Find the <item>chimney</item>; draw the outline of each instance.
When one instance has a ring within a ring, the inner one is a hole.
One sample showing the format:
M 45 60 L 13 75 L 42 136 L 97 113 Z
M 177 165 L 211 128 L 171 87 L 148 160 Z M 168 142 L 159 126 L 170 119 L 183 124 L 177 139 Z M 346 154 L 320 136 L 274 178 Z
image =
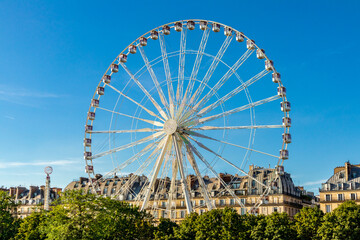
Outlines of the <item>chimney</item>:
M 350 176 L 351 172 L 351 165 L 348 160 L 346 163 L 345 161 L 345 180 L 348 181 L 349 181 Z
M 18 199 L 21 193 L 25 191 L 27 189 L 24 187 L 17 187 L 16 190 L 16 199 Z
M 253 165 L 249 165 L 249 171 L 252 171 L 254 169 L 254 165 L 252 164 Z
M 31 199 L 32 198 L 34 193 L 39 189 L 37 186 L 30 186 L 29 189 L 28 199 Z

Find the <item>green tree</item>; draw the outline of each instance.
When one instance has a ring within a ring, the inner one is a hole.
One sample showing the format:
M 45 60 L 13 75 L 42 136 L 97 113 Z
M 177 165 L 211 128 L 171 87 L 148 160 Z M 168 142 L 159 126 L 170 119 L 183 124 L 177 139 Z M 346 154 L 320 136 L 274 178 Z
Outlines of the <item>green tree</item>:
M 13 199 L 7 193 L 3 191 L 0 191 L 0 240 L 6 240 L 11 239 L 15 236 L 20 220 L 14 217 L 13 216 L 11 212 L 16 210 L 16 204 L 15 204 Z
M 360 235 L 360 206 L 353 201 L 347 201 L 342 204 L 331 213 L 327 213 L 324 217 L 324 221 L 320 228 L 319 228 L 318 232 L 320 239 L 336 239 L 340 240 L 344 239 L 351 240 L 358 240 Z
M 178 228 L 178 225 L 174 222 L 167 218 L 160 218 L 159 223 L 156 229 L 154 234 L 155 240 L 173 240 L 177 239 L 174 237 L 174 229 Z
M 313 240 L 319 239 L 317 235 L 317 232 L 323 221 L 323 218 L 324 214 L 320 209 L 316 207 L 312 208 L 308 207 L 304 207 L 300 212 L 296 214 L 294 218 L 295 222 L 294 227 L 297 233 L 298 238 L 302 240 L 308 240 L 315 239 Z
M 273 240 L 277 239 L 286 240 L 292 240 L 296 238 L 296 232 L 291 225 L 293 224 L 286 213 L 279 213 L 275 212 L 259 220 L 257 226 L 253 229 L 251 234 L 251 238 L 255 240 L 264 240 L 262 239 L 268 240 L 272 239 Z
M 59 200 L 58 205 L 54 206 L 52 211 L 48 213 L 49 218 L 46 226 L 47 238 L 50 239 L 136 239 L 153 239 L 153 232 L 152 219 L 149 214 L 138 210 L 138 208 L 131 206 L 127 203 L 91 194 L 84 194 L 80 191 L 65 191 Z
M 18 229 L 18 231 L 15 237 L 16 240 L 39 240 L 46 239 L 46 234 L 45 236 L 44 230 L 46 222 L 46 215 L 42 212 L 33 212 L 33 213 L 25 218 L 21 223 Z
M 197 218 L 198 220 L 199 216 L 196 212 L 193 212 L 185 217 L 185 219 L 180 223 L 179 227 L 174 229 L 174 235 L 176 239 L 185 240 L 191 240 L 195 239 L 196 234 L 195 227 L 197 223 Z

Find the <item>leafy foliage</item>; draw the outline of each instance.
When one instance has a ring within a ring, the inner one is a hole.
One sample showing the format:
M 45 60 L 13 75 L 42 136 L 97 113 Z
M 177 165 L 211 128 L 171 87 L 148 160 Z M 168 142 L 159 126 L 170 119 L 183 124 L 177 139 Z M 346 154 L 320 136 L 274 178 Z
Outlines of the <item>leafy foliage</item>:
M 18 226 L 20 222 L 21 221 L 12 216 L 11 211 L 12 210 L 16 210 L 16 205 L 11 197 L 6 192 L 2 191 L 0 191 L 0 240 L 5 240 L 10 239 L 14 237 L 17 231 Z
M 295 224 L 294 226 L 297 233 L 298 238 L 302 240 L 313 239 L 315 240 L 318 239 L 317 232 L 319 228 L 323 222 L 323 218 L 324 214 L 319 208 L 315 207 L 316 208 L 304 207 L 299 213 L 295 215 L 294 220 L 295 220 Z
M 360 206 L 353 201 L 349 201 L 342 204 L 332 212 L 325 215 L 323 224 L 321 226 L 318 231 L 320 239 L 339 239 L 358 240 L 360 235 Z

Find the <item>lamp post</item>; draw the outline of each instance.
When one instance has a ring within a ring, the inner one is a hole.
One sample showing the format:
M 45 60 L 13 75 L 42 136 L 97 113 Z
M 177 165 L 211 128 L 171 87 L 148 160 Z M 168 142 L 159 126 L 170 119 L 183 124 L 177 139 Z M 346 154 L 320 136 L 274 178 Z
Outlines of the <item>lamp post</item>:
M 53 171 L 53 168 L 51 166 L 47 166 L 46 168 L 45 166 L 44 172 L 47 174 L 46 179 L 46 183 L 44 196 L 45 200 L 44 205 L 44 210 L 49 210 L 50 198 L 50 175 Z

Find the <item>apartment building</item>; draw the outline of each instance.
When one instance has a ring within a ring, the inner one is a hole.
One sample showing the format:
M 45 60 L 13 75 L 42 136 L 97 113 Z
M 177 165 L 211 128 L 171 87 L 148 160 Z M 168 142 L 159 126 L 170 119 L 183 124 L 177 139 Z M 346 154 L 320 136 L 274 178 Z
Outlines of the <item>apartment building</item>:
M 323 212 L 327 213 L 332 211 L 338 207 L 342 203 L 349 200 L 354 200 L 358 205 L 360 202 L 360 164 L 354 165 L 350 164 L 350 162 L 345 162 L 345 165 L 334 168 L 334 173 L 325 183 L 324 182 L 319 190 L 320 194 L 320 208 Z

